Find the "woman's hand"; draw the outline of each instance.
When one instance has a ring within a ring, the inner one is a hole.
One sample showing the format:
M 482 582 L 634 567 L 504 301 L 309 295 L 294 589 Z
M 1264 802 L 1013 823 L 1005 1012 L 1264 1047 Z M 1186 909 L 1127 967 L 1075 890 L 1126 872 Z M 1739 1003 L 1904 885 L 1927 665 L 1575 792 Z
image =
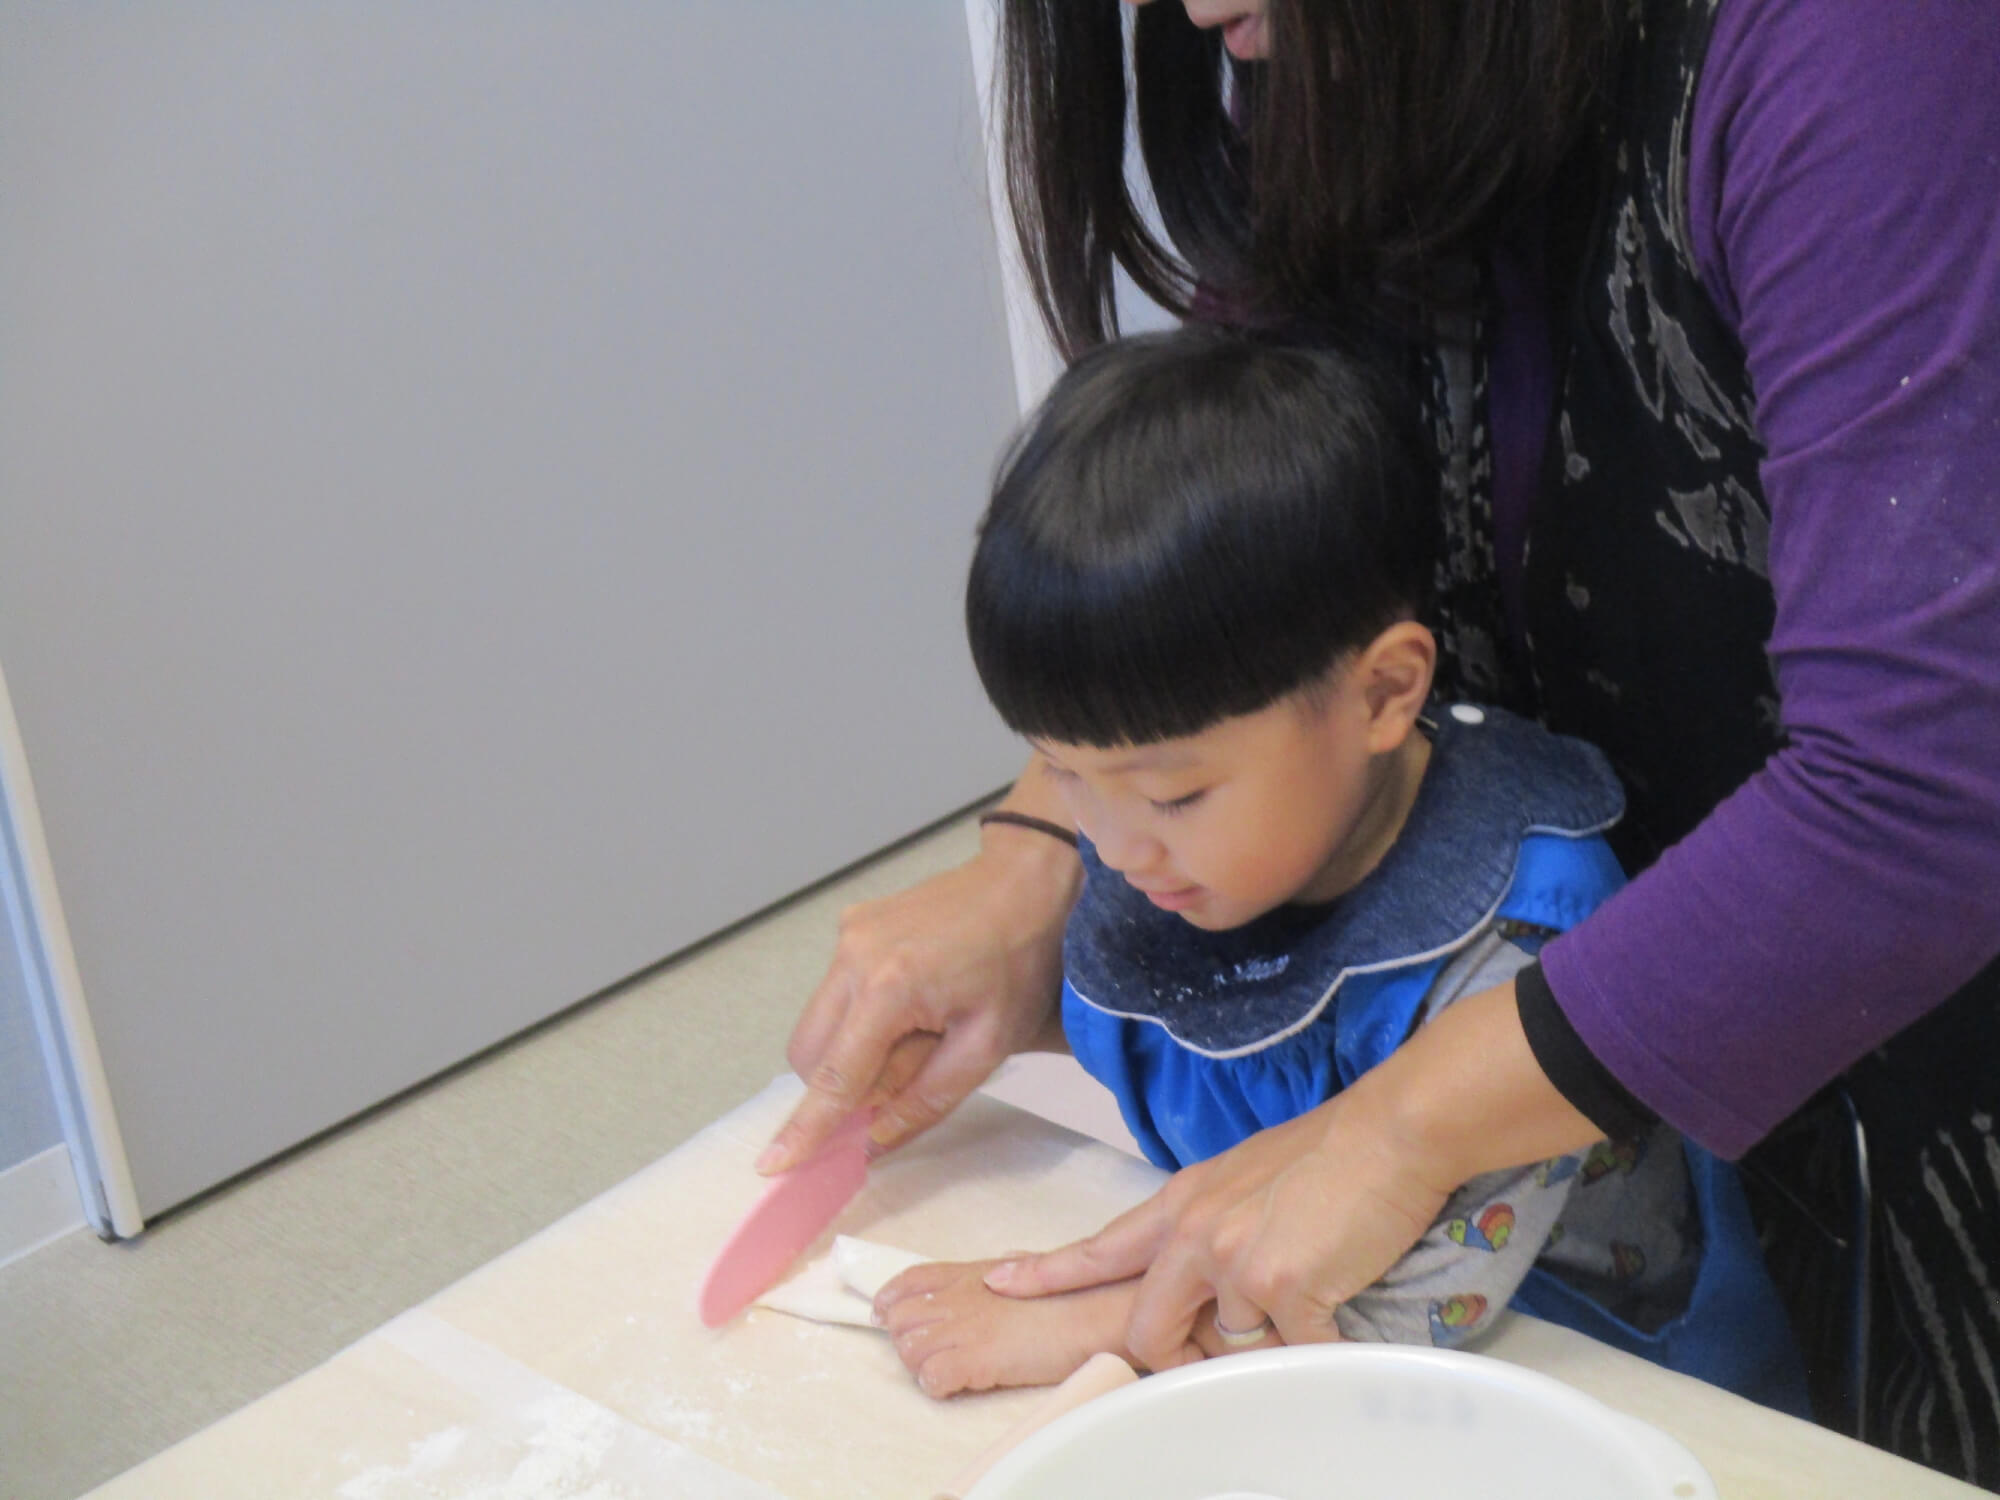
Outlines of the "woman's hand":
M 1086 1241 L 995 1268 L 987 1285 L 1007 1295 L 1037 1296 L 1143 1275 L 1127 1335 L 1131 1354 L 1155 1370 L 1199 1357 L 1203 1318 L 1211 1316 L 1227 1330 L 1251 1330 L 1267 1317 L 1287 1345 L 1338 1339 L 1334 1309 L 1381 1277 L 1419 1239 L 1457 1185 L 1482 1171 L 1520 1165 L 1587 1145 L 1602 1133 L 1564 1100 L 1533 1061 L 1509 984 L 1469 997 L 1444 1012 L 1387 1060 L 1326 1104 L 1179 1173 L 1156 1195 Z
M 1151 1369 L 1169 1368 L 1203 1356 L 1211 1321 L 1228 1330 L 1252 1331 L 1268 1320 L 1286 1345 L 1338 1340 L 1334 1308 L 1381 1276 L 1423 1234 L 1455 1185 L 1407 1160 L 1374 1126 L 1359 1122 L 1351 1093 L 1252 1137 L 1227 1153 L 1181 1171 L 1156 1195 L 1086 1241 L 996 1269 L 987 1280 L 995 1291 L 1035 1297 L 1139 1274 L 1144 1278 L 1126 1335 L 1132 1355 Z
M 808 1090 L 756 1165 L 774 1173 L 809 1157 L 843 1118 L 863 1104 L 881 1103 L 871 1138 L 883 1149 L 935 1125 L 1014 1052 L 1058 1043 L 1061 935 L 1082 876 L 1075 851 L 1040 831 L 997 823 L 983 830 L 982 851 L 972 861 L 896 895 L 850 908 L 840 918 L 840 939 L 832 965 L 806 1006 L 788 1045 L 788 1059 Z M 1022 794 L 1039 779 L 1030 774 L 1006 805 L 1055 820 L 1062 810 Z

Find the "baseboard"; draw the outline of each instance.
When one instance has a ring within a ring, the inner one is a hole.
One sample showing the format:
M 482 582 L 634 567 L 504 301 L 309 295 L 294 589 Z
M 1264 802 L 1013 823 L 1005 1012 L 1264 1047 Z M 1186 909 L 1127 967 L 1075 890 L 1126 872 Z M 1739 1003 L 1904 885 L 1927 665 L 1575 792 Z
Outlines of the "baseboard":
M 85 1225 L 67 1145 L 57 1145 L 0 1173 L 0 1268 L 59 1237 Z

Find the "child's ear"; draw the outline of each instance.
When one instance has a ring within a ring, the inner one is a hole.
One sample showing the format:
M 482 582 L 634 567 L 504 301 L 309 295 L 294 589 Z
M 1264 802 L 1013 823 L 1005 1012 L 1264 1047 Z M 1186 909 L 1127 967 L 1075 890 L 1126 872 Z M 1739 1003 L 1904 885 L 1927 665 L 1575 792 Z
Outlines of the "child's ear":
M 1354 665 L 1367 713 L 1370 752 L 1383 754 L 1400 746 L 1416 725 L 1429 696 L 1436 665 L 1437 648 L 1432 632 L 1416 621 L 1401 621 L 1387 628 L 1368 645 Z

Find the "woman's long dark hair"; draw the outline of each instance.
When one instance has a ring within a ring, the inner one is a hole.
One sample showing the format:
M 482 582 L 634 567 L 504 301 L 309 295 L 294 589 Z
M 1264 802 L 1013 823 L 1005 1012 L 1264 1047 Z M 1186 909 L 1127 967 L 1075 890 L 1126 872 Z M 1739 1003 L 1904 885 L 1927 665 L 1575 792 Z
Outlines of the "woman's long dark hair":
M 1626 0 L 1270 0 L 1270 60 L 1246 65 L 1227 56 L 1217 31 L 1196 29 L 1177 0 L 1140 6 L 1132 27 L 1133 100 L 1128 101 L 1122 0 L 1005 0 L 1002 58 L 1007 180 L 1019 240 L 1044 318 L 1068 357 L 1116 333 L 1111 272 L 1120 263 L 1145 293 L 1186 317 L 1200 288 L 1248 321 L 1375 314 L 1405 323 L 1410 313 L 1463 302 L 1466 267 L 1549 182 L 1591 116 L 1613 56 Z M 1135 105 L 1141 151 L 1171 247 L 1148 231 L 1128 189 L 1124 168 L 1127 103 Z

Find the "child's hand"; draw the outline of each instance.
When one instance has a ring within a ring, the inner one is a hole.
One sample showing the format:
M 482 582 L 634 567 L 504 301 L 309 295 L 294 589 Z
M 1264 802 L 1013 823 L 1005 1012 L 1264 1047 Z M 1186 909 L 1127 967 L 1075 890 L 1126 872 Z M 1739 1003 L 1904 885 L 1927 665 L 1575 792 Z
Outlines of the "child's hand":
M 983 1277 L 997 1261 L 970 1263 L 927 1263 L 904 1272 L 882 1289 L 875 1301 L 876 1320 L 892 1335 L 897 1351 L 926 1394 L 939 1399 L 961 1391 L 1059 1383 L 1097 1352 L 1109 1351 L 1127 1358 L 1124 1329 L 1139 1284 L 1136 1279 L 1036 1299 L 1001 1297 L 984 1286 Z

